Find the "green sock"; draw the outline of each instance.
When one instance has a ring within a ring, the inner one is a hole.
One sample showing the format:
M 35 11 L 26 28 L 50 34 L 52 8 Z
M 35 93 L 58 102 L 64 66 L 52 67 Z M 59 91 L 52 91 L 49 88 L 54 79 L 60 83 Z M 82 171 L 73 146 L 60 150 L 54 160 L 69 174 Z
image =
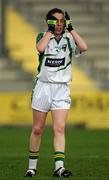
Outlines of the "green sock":
M 37 164 L 39 156 L 39 151 L 35 152 L 29 151 L 29 169 L 37 169 Z
M 60 151 L 56 151 L 54 154 L 55 166 L 55 170 L 59 169 L 60 167 L 64 167 L 64 165 L 65 153 Z

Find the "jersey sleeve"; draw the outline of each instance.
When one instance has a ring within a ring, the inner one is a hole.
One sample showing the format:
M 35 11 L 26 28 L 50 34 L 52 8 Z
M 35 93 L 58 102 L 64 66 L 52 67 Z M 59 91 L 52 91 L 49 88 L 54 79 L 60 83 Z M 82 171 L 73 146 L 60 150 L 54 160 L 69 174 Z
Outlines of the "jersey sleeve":
M 42 32 L 38 34 L 36 38 L 36 44 L 41 40 L 44 34 L 44 32 Z M 40 55 L 44 53 L 39 53 L 38 51 L 38 55 Z
M 79 58 L 81 54 L 81 52 L 78 46 L 75 44 L 75 47 L 73 53 L 76 58 Z
M 79 48 L 76 44 L 72 36 L 70 34 L 70 40 L 72 48 L 72 52 L 74 56 L 74 57 L 79 58 L 81 54 L 81 52 Z
M 41 40 L 44 34 L 43 32 L 42 32 L 38 34 L 36 38 L 36 44 Z

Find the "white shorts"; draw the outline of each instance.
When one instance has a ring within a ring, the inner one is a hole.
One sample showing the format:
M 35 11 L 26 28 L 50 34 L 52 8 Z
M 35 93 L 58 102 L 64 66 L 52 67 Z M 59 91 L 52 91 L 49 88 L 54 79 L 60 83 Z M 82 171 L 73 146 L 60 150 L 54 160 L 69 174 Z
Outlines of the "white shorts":
M 70 90 L 69 85 L 65 84 L 54 83 L 50 83 L 42 82 L 38 80 L 35 87 L 32 99 L 32 108 L 43 112 L 47 112 L 51 110 L 62 109 L 69 109 L 70 107 L 71 101 L 70 94 Z

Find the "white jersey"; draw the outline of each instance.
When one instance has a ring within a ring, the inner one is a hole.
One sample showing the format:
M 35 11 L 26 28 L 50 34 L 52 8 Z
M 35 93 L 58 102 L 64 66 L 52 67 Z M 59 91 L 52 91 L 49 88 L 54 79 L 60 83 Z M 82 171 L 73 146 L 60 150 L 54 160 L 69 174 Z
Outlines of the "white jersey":
M 68 83 L 71 81 L 72 77 L 72 55 L 76 56 L 77 58 L 80 54 L 80 50 L 77 47 L 71 34 L 69 33 L 64 33 L 59 41 L 58 42 L 53 34 L 52 36 L 44 52 L 45 53 L 39 53 L 39 62 L 37 78 L 41 81 L 43 82 L 62 83 Z M 36 42 L 37 42 L 43 37 L 44 33 L 40 33 L 37 37 Z

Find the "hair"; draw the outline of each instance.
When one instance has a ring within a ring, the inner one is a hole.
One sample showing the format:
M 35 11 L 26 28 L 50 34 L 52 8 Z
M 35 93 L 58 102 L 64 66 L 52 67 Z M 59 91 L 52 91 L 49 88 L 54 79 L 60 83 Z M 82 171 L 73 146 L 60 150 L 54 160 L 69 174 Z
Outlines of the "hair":
M 46 15 L 46 20 L 48 20 L 50 16 L 51 16 L 55 13 L 60 13 L 64 15 L 64 13 L 61 9 L 57 8 L 52 8 L 54 9 L 49 10 L 47 14 Z

